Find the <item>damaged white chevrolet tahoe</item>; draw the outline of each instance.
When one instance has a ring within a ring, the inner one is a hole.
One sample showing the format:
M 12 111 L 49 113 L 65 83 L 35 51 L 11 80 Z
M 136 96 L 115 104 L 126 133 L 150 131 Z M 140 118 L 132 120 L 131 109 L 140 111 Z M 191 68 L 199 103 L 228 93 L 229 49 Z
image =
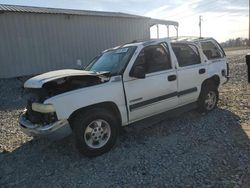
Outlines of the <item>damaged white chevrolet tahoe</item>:
M 151 116 L 192 104 L 197 104 L 197 108 L 203 112 L 208 112 L 212 110 L 216 107 L 218 99 L 218 87 L 227 81 L 229 72 L 227 60 L 224 52 L 220 45 L 212 38 L 188 40 L 174 40 L 162 39 L 130 43 L 107 50 L 103 52 L 98 56 L 83 70 L 76 70 L 70 69 L 54 71 L 39 75 L 30 79 L 25 82 L 24 86 L 31 94 L 24 114 L 20 116 L 19 123 L 21 128 L 26 134 L 34 136 L 55 136 L 64 133 L 73 133 L 80 152 L 87 156 L 96 156 L 108 151 L 112 148 L 116 141 L 120 127 L 124 126 Z

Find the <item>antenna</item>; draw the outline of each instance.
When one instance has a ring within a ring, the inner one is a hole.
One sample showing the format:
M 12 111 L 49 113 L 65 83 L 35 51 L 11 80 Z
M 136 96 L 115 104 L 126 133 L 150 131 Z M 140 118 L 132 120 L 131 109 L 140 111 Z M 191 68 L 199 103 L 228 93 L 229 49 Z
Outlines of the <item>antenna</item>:
M 202 21 L 202 16 L 199 16 L 199 27 L 200 35 L 200 39 L 202 37 L 201 34 L 201 23 L 203 20 Z

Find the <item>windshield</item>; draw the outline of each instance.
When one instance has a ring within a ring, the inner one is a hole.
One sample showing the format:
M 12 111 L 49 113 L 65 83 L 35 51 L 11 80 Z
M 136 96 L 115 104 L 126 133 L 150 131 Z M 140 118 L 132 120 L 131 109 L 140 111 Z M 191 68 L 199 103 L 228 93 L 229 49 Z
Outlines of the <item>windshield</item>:
M 131 58 L 136 48 L 135 46 L 129 46 L 131 47 L 127 47 L 110 50 L 93 59 L 91 63 L 85 68 L 85 70 L 90 71 L 99 72 L 106 71 L 110 72 L 111 75 L 117 75 L 121 73 L 125 68 L 127 64 Z

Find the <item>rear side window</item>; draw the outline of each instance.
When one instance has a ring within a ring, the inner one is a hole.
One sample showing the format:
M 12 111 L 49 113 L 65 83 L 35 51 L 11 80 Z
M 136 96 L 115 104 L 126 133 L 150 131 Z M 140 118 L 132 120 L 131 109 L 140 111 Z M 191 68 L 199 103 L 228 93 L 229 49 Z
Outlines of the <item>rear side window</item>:
M 178 61 L 180 67 L 190 66 L 191 65 L 200 64 L 201 62 L 199 52 L 196 46 L 191 44 L 173 43 L 171 45 L 174 52 Z
M 223 58 L 224 56 L 224 54 L 222 50 L 217 45 L 210 41 L 206 41 L 208 42 L 201 42 L 201 47 L 202 45 L 203 52 L 206 56 L 208 60 L 220 58 Z
M 135 63 L 135 66 L 140 65 L 144 66 L 146 70 L 146 73 L 150 73 L 171 69 L 171 64 L 169 52 L 163 45 L 157 45 L 155 46 L 149 46 L 144 48 L 140 53 Z

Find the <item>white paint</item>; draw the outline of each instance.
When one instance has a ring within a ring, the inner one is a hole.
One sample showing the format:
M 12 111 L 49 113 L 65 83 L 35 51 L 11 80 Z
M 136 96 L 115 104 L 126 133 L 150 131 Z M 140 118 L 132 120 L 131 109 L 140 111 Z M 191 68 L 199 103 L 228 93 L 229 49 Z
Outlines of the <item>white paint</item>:
M 177 59 L 171 47 L 169 39 L 160 39 L 151 43 L 150 45 L 154 45 L 163 42 L 167 43 L 170 52 L 172 67 L 173 69 L 147 74 L 145 79 L 138 79 L 128 76 L 140 51 L 145 47 L 142 42 L 130 44 L 126 46 L 136 45 L 137 49 L 131 59 L 123 74 L 123 79 L 117 79 L 117 77 L 111 77 L 109 81 L 105 83 L 89 87 L 79 89 L 63 93 L 50 98 L 43 102 L 46 104 L 52 104 L 56 110 L 56 112 L 58 119 L 68 119 L 72 113 L 81 108 L 105 102 L 113 102 L 118 108 L 122 118 L 122 125 L 128 125 L 126 124 L 172 109 L 196 101 L 199 95 L 202 82 L 209 77 L 216 75 L 220 76 L 221 84 L 227 80 L 221 74 L 221 70 L 226 68 L 226 58 L 217 59 L 212 61 L 208 61 L 200 48 L 199 41 L 195 43 L 191 42 L 190 43 L 197 46 L 201 55 L 202 64 L 180 67 L 178 65 Z M 41 87 L 41 84 L 59 77 L 74 75 L 87 75 L 91 73 L 85 71 L 69 70 L 63 70 L 59 71 L 55 71 L 43 74 L 35 77 L 26 82 L 26 87 Z M 136 103 L 132 101 L 136 99 L 142 98 L 139 102 L 155 98 L 160 96 L 169 94 L 175 92 L 180 92 L 194 87 L 198 87 L 198 92 L 191 93 L 180 97 L 175 96 L 170 98 L 146 105 L 133 111 L 134 110 L 129 111 L 129 106 Z M 173 81 L 168 81 L 168 75 L 177 75 L 177 80 Z M 198 73 L 201 68 L 206 68 L 206 74 L 202 75 Z M 126 105 L 123 87 L 123 80 L 125 89 L 127 105 Z M 129 113 L 127 115 L 127 108 Z M 129 114 L 130 119 L 127 118 Z
M 24 87 L 27 88 L 41 88 L 43 84 L 48 82 L 54 80 L 62 78 L 69 76 L 78 76 L 91 75 L 95 75 L 95 73 L 93 72 L 81 70 L 67 69 L 62 69 L 64 70 L 60 70 L 52 71 L 42 74 L 39 75 L 31 78 L 24 83 Z

